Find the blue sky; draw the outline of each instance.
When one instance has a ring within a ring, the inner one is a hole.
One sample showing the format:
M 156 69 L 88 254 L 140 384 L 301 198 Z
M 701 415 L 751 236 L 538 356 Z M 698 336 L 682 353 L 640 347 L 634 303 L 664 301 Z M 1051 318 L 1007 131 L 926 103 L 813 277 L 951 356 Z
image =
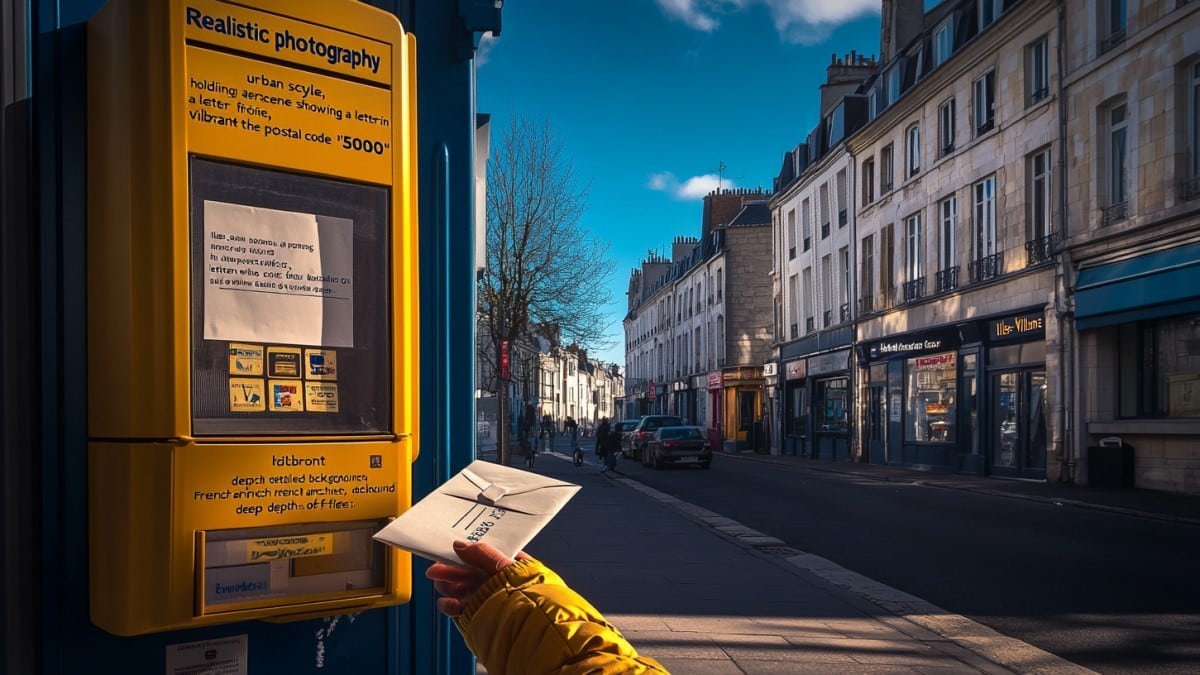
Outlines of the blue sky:
M 879 0 L 520 0 L 505 1 L 501 36 L 483 41 L 477 62 L 477 108 L 492 115 L 493 137 L 503 133 L 513 115 L 549 121 L 589 198 L 582 225 L 610 244 L 615 267 L 611 280 L 610 332 L 615 346 L 591 356 L 624 364 L 622 329 L 629 275 L 652 250 L 666 255 L 675 236 L 699 236 L 702 196 L 717 186 L 719 165 L 725 164 L 723 186 L 769 189 L 785 152 L 805 138 L 819 120 L 819 87 L 834 53 L 879 54 Z

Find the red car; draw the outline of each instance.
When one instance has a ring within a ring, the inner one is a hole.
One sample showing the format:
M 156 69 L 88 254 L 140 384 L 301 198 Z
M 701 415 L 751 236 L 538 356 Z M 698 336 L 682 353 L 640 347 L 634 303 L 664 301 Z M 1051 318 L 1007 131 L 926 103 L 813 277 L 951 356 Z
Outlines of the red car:
M 698 464 L 701 469 L 709 469 L 712 459 L 712 450 L 703 429 L 697 426 L 668 426 L 657 429 L 653 436 L 647 443 L 645 449 L 645 462 L 657 470 L 666 464 Z
M 645 451 L 646 445 L 654 435 L 657 429 L 667 426 L 681 426 L 685 424 L 681 417 L 670 415 L 648 415 L 642 417 L 636 426 L 622 438 L 622 443 L 625 456 L 642 462 L 644 465 L 648 463 Z

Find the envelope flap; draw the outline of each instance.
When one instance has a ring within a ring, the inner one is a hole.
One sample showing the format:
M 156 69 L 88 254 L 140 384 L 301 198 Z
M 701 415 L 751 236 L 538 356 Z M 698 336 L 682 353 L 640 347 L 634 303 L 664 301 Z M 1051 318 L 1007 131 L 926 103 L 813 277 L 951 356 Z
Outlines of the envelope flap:
M 440 488 L 443 493 L 484 504 L 526 513 L 541 514 L 554 513 L 578 490 L 580 486 L 537 474 L 480 460 L 476 460 Z

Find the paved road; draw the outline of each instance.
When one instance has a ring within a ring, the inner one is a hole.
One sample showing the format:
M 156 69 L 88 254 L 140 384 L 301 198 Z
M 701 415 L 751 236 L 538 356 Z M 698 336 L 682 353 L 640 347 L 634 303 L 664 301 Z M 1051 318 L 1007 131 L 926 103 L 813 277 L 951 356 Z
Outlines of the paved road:
M 1200 673 L 1200 582 L 1197 577 L 1200 530 L 1195 524 L 1151 520 L 1032 501 L 833 472 L 819 462 L 764 463 L 753 458 L 718 455 L 709 472 L 686 467 L 655 471 L 626 460 L 620 468 L 636 480 L 780 539 L 792 547 L 827 558 L 855 572 L 921 598 L 1076 663 L 1104 673 Z

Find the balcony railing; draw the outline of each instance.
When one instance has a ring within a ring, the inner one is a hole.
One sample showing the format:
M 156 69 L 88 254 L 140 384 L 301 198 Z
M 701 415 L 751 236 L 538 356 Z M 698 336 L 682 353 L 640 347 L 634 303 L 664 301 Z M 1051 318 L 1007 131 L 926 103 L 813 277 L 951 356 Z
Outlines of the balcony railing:
M 828 328 L 832 323 L 832 310 L 824 310 L 822 315 L 823 323 L 823 328 Z
M 859 314 L 861 315 L 870 313 L 874 311 L 874 299 L 872 295 L 865 295 L 859 298 Z
M 1102 208 L 1101 217 L 1101 225 L 1106 226 L 1120 221 L 1126 219 L 1127 215 L 1127 202 L 1124 201 Z
M 906 303 L 916 301 L 925 295 L 925 277 L 920 278 L 904 282 L 903 287 L 903 296 Z
M 889 180 L 881 182 L 880 193 L 882 195 L 892 191 L 893 187 L 893 182 Z
M 971 262 L 969 266 L 970 279 L 972 283 L 977 283 L 998 277 L 1002 273 L 1003 261 L 1003 253 L 997 253 Z
M 941 148 L 941 156 L 944 157 L 949 155 L 954 152 L 955 146 L 952 141 Z
M 1190 201 L 1200 197 L 1200 176 L 1180 183 L 1180 196 L 1183 201 Z
M 876 306 L 876 309 L 881 310 L 889 309 L 895 306 L 896 288 L 891 286 L 888 286 L 880 289 L 879 300 Z
M 815 328 L 815 322 L 814 317 L 807 317 L 805 321 L 806 328 L 806 332 L 812 332 Z
M 1100 41 L 1098 47 L 1098 53 L 1103 54 L 1125 42 L 1126 32 L 1123 28 L 1113 32 L 1108 36 Z
M 953 290 L 958 287 L 959 266 L 954 266 L 949 268 L 938 271 L 935 276 L 935 293 L 941 293 L 948 292 Z
M 1027 266 L 1034 266 L 1051 261 L 1057 244 L 1057 234 L 1053 233 L 1044 237 L 1026 242 L 1025 246 L 1027 253 Z
M 843 303 L 840 307 L 839 315 L 840 317 L 840 322 L 844 323 L 850 320 L 850 307 L 849 303 Z

